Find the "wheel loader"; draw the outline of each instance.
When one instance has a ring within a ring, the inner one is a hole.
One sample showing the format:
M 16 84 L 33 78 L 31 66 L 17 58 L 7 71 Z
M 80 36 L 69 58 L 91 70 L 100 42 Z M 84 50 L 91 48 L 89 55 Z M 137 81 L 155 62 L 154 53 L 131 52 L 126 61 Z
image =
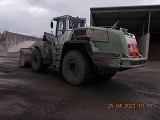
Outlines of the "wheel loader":
M 38 45 L 33 48 L 21 48 L 20 52 L 20 56 L 19 63 L 21 67 L 25 67 L 31 65 L 33 71 L 38 72 L 45 72 L 49 66 L 52 66 L 53 70 L 61 71 L 65 79 L 68 83 L 76 85 L 80 85 L 85 83 L 95 77 L 103 78 L 107 80 L 114 76 L 116 72 L 144 66 L 146 61 L 146 58 L 139 54 L 138 46 L 134 34 L 128 33 L 126 29 L 122 28 L 119 29 L 109 28 L 85 26 L 87 20 L 84 18 L 73 17 L 69 15 L 63 15 L 65 16 L 55 17 L 51 22 L 51 28 L 53 28 L 53 21 L 57 22 L 56 23 L 56 30 L 55 35 L 45 32 L 42 39 L 45 43 L 42 45 Z

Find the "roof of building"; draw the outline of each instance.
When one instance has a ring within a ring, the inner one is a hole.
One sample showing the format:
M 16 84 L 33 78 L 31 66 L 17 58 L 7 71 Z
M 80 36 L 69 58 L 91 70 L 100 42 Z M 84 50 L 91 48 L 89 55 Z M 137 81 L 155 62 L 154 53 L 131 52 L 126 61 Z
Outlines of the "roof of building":
M 89 9 L 93 12 L 91 13 L 98 12 L 107 12 L 105 11 L 110 12 L 108 11 L 113 12 L 117 12 L 132 11 L 160 11 L 160 5 L 143 5 L 139 6 L 123 6 L 109 7 L 97 7 L 91 8 Z
M 119 26 L 122 27 L 129 29 L 130 32 L 131 30 L 133 34 L 138 34 L 139 31 L 138 31 L 144 24 L 146 29 L 148 26 L 149 19 L 149 15 L 151 15 L 151 19 L 150 19 L 152 23 L 151 24 L 151 28 L 149 29 L 155 29 L 159 26 L 156 25 L 159 24 L 160 26 L 160 5 L 144 5 L 142 6 L 124 6 L 108 7 L 104 7 L 90 8 L 91 12 L 91 24 L 95 26 L 113 26 L 118 20 L 119 22 Z

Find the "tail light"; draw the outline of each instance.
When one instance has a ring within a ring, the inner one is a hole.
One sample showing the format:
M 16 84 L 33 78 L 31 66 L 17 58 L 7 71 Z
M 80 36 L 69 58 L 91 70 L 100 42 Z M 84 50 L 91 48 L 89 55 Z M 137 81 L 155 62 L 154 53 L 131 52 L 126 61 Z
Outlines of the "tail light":
M 139 58 L 139 52 L 138 45 L 136 44 L 128 44 L 128 54 L 130 57 L 131 58 Z
M 86 40 L 90 41 L 90 38 L 92 38 L 88 35 L 80 35 L 82 36 L 77 36 L 76 39 L 79 40 Z

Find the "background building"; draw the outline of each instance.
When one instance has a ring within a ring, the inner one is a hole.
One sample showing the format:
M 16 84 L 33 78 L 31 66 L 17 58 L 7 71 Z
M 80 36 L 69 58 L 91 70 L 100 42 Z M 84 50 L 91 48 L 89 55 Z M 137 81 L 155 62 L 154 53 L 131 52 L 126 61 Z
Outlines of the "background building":
M 89 9 L 91 10 L 91 17 L 90 22 L 91 26 L 103 26 L 110 27 L 114 25 L 117 21 L 119 21 L 119 25 L 120 27 L 128 29 L 129 34 L 130 33 L 133 33 L 136 37 L 139 46 L 140 52 L 141 54 L 150 60 L 160 60 L 160 5 L 153 5 L 149 6 L 135 6 L 115 7 L 109 7 L 93 8 Z

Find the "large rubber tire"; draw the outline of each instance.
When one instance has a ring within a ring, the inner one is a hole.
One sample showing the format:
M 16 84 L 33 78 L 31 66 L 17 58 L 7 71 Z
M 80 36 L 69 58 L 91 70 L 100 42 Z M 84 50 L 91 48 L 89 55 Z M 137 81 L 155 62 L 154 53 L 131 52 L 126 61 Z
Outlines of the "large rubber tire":
M 66 53 L 66 55 L 64 57 L 62 64 L 62 73 L 66 81 L 71 84 L 77 85 L 81 85 L 92 79 L 92 74 L 91 67 L 88 61 L 87 62 L 87 58 L 82 53 L 78 51 L 73 50 Z
M 43 59 L 42 59 L 40 51 L 38 49 L 34 49 L 32 52 L 31 60 L 31 64 L 33 71 L 38 72 L 45 72 L 49 66 L 48 64 L 43 64 Z

